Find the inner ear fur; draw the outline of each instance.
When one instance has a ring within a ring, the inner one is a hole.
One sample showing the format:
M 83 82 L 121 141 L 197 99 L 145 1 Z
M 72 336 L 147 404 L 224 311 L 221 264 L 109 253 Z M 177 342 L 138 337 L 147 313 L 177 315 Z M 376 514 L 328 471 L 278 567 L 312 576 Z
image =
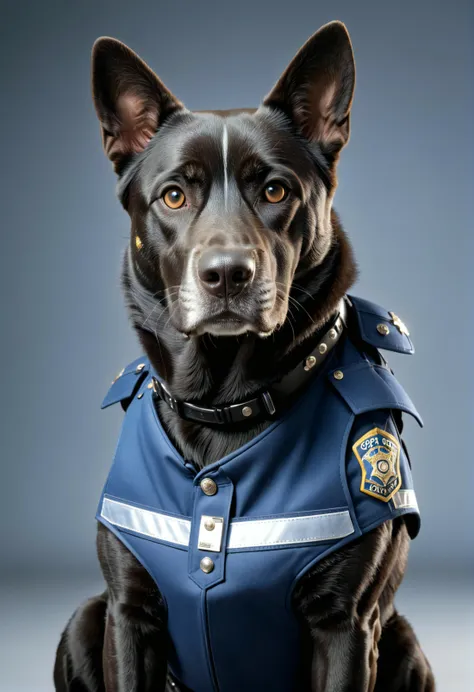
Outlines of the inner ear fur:
M 336 21 L 324 26 L 311 36 L 298 52 L 270 92 L 263 101 L 264 105 L 282 110 L 295 124 L 303 135 L 311 142 L 319 142 L 323 151 L 329 156 L 335 156 L 349 139 L 350 127 L 350 112 L 355 86 L 355 65 L 352 47 L 348 31 L 343 23 Z
M 173 95 L 142 59 L 122 42 L 108 37 L 101 37 L 95 42 L 92 51 L 92 92 L 94 104 L 101 127 L 104 150 L 118 173 L 131 156 L 144 150 L 165 118 L 173 111 L 184 108 L 183 104 Z

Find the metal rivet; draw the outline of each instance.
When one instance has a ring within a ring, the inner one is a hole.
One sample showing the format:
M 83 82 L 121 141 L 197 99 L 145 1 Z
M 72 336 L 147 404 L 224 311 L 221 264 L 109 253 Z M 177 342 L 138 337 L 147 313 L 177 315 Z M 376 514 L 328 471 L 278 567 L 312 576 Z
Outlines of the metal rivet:
M 207 519 L 204 523 L 204 527 L 209 531 L 215 530 L 214 529 L 216 525 L 214 520 L 212 519 Z
M 304 370 L 307 371 L 311 370 L 316 364 L 317 360 L 315 356 L 310 356 L 306 359 L 305 363 Z
M 253 412 L 252 408 L 249 406 L 244 406 L 242 409 L 242 415 L 246 417 L 251 416 Z
M 141 364 L 138 364 L 135 371 L 136 373 L 140 373 L 145 367 L 145 364 L 143 363 L 139 363 Z
M 333 374 L 334 378 L 337 380 L 342 380 L 344 376 L 343 372 L 340 370 L 336 370 Z
M 208 573 L 212 572 L 214 568 L 214 563 L 212 559 L 208 557 L 204 557 L 200 562 L 200 567 L 203 572 L 207 574 Z
M 329 338 L 333 340 L 336 339 L 337 335 L 337 333 L 336 329 L 332 328 L 329 332 Z
M 148 389 L 152 389 L 153 387 L 153 382 L 150 382 L 147 386 Z
M 377 330 L 382 336 L 386 336 L 387 335 L 390 333 L 390 329 L 389 328 L 386 324 L 382 323 L 381 323 L 377 325 Z
M 200 483 L 201 490 L 208 496 L 214 496 L 217 492 L 217 485 L 212 478 L 204 478 Z
M 141 399 L 143 396 L 143 392 L 142 392 L 138 394 L 137 397 L 139 399 Z
M 327 350 L 327 346 L 325 343 L 321 343 L 318 348 L 320 354 L 324 354 Z

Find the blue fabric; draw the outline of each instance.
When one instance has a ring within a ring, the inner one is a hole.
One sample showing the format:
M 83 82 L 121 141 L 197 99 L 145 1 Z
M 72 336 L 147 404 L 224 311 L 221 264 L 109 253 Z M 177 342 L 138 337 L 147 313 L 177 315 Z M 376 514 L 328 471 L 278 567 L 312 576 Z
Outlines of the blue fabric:
M 421 422 L 415 407 L 392 373 L 347 339 L 336 348 L 293 407 L 251 442 L 198 473 L 186 462 L 169 441 L 154 408 L 151 390 L 147 387 L 153 373 L 146 358 L 135 361 L 124 371 L 125 383 L 114 382 L 102 406 L 133 397 L 125 415 L 116 454 L 99 505 L 97 517 L 128 547 L 152 576 L 166 601 L 171 644 L 169 658 L 174 675 L 194 692 L 251 692 L 263 689 L 284 692 L 300 689 L 300 632 L 291 607 L 292 592 L 299 578 L 317 561 L 385 521 L 404 514 L 411 514 L 411 532 L 414 537 L 420 525 L 416 508 L 396 508 L 392 500 L 385 502 L 361 492 L 361 467 L 351 447 L 372 429 L 378 429 L 400 439 L 392 412 L 398 410 L 409 413 Z M 248 548 L 226 548 L 230 520 L 289 519 L 319 512 L 349 511 L 354 531 L 342 538 Z M 103 496 L 115 498 L 133 507 L 139 507 L 192 521 L 189 547 L 151 538 L 100 517 Z M 220 552 L 198 550 L 198 534 L 201 515 L 224 517 L 224 533 Z M 368 344 L 373 332 L 372 324 L 387 312 L 364 301 L 360 314 L 361 336 Z M 410 466 L 404 450 L 400 444 L 401 489 L 413 488 Z M 212 478 L 217 485 L 217 494 L 208 497 L 200 488 L 202 478 Z M 205 556 L 211 557 L 216 567 L 208 575 L 201 570 L 200 561 Z M 385 346 L 408 352 L 407 343 L 385 340 Z M 334 378 L 335 370 L 342 370 L 343 379 Z M 140 373 L 135 372 L 139 363 L 146 363 Z

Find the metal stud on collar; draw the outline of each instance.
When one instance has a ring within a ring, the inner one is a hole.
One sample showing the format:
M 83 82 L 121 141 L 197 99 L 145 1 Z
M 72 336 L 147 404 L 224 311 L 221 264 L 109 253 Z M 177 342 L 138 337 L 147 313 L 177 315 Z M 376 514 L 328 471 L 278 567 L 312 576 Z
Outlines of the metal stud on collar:
M 311 355 L 312 356 L 307 357 L 305 363 L 304 370 L 307 371 L 311 370 L 316 364 L 317 360 L 315 356 Z

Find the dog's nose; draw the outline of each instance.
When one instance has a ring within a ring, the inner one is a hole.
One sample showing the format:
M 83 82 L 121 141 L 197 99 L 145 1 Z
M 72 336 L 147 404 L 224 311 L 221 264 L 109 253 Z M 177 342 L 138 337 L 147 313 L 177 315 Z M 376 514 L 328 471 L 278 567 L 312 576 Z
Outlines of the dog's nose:
M 253 251 L 242 249 L 232 249 L 220 248 L 206 250 L 201 256 L 198 262 L 198 273 L 201 283 L 208 293 L 216 297 L 235 296 L 251 283 L 255 274 L 256 265 Z

